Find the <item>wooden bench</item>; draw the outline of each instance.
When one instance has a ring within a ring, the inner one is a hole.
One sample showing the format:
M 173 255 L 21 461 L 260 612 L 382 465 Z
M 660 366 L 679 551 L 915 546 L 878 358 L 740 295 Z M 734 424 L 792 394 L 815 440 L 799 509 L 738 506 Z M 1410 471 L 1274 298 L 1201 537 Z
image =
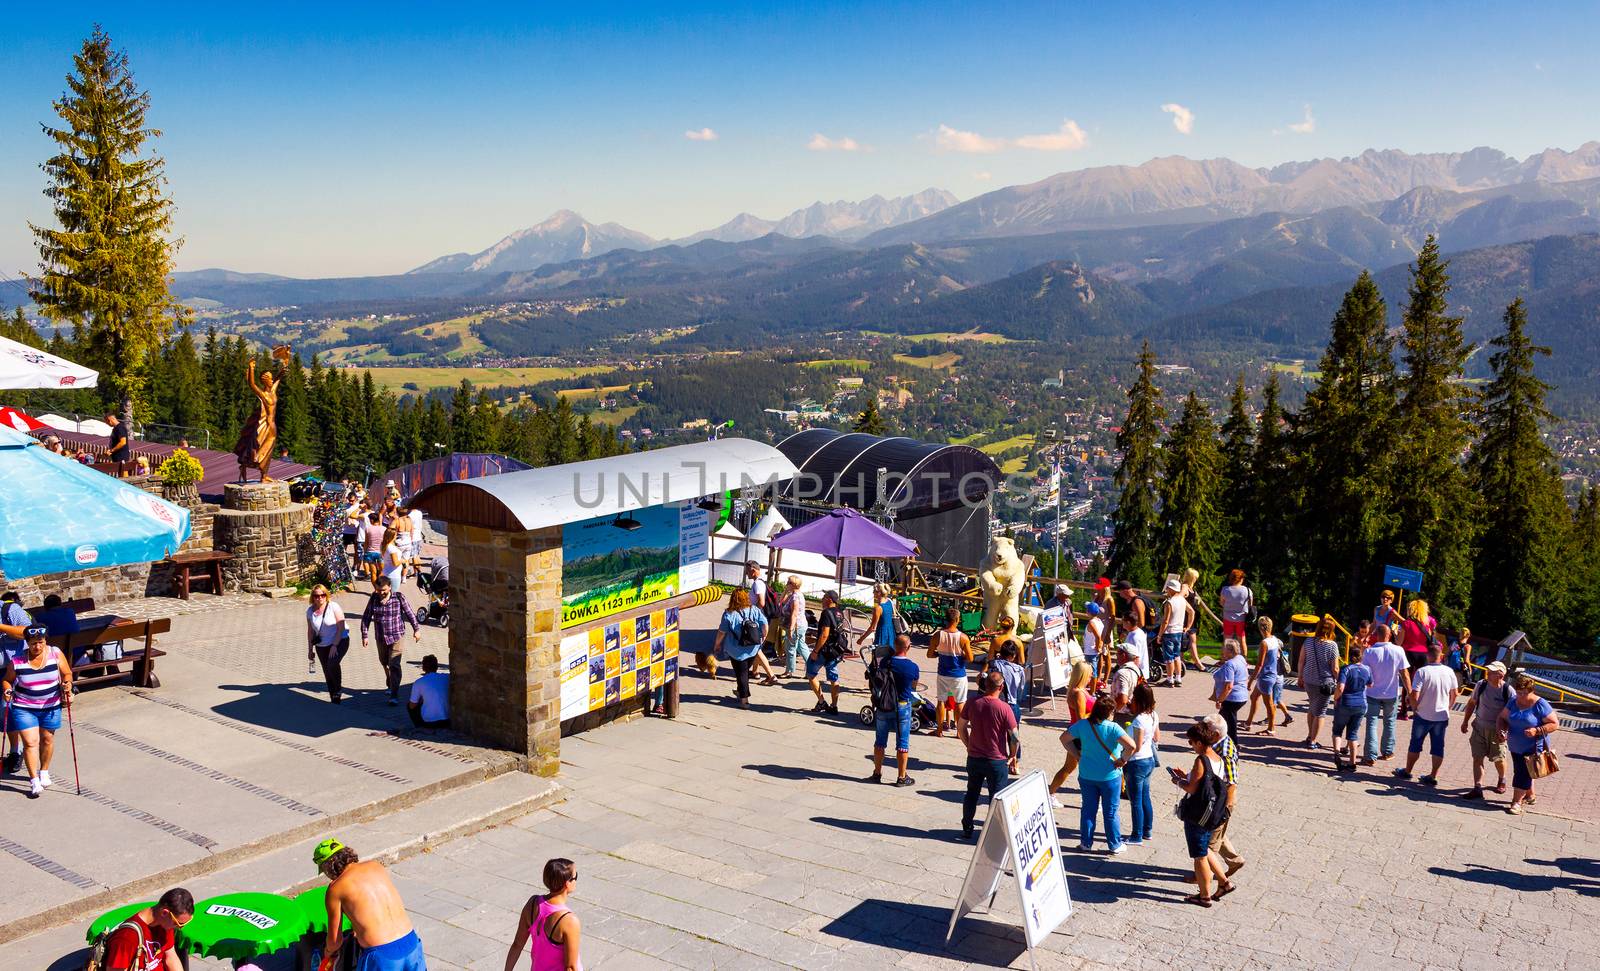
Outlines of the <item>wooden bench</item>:
M 95 602 L 93 598 L 80 598 L 75 600 L 65 601 L 60 605 L 71 610 L 76 614 L 81 615 L 95 610 Z M 30 616 L 37 617 L 46 608 L 41 604 L 36 606 L 26 608 Z
M 198 582 L 208 583 L 212 594 L 223 594 L 222 564 L 232 558 L 230 552 L 197 550 L 172 554 L 167 560 L 175 569 L 173 584 L 179 597 L 188 601 L 194 584 Z
M 76 651 L 119 641 L 125 644 L 142 642 L 142 648 L 125 649 L 122 658 L 101 661 L 88 660 L 72 665 L 75 685 L 86 686 L 117 680 L 131 673 L 135 686 L 146 688 L 159 687 L 155 674 L 155 659 L 166 655 L 154 645 L 154 636 L 169 632 L 172 626 L 169 618 L 141 621 L 113 618 L 109 623 L 90 625 L 75 633 L 51 637 L 49 642 L 63 651 L 70 661 Z M 125 672 L 119 668 L 124 662 L 132 665 L 131 671 Z

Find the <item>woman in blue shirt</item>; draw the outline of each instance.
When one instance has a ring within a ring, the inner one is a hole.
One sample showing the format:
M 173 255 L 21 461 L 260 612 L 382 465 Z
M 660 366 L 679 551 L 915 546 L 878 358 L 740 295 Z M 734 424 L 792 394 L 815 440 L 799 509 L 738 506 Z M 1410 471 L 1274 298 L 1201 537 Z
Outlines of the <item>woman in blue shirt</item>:
M 1213 671 L 1214 689 L 1211 700 L 1216 703 L 1227 727 L 1228 736 L 1236 741 L 1238 730 L 1237 717 L 1244 704 L 1249 700 L 1249 669 L 1241 653 L 1241 643 L 1235 638 L 1225 638 L 1221 649 L 1222 663 Z
M 1123 729 L 1110 719 L 1114 707 L 1110 697 L 1101 696 L 1095 703 L 1089 717 L 1071 725 L 1067 731 L 1081 743 L 1078 770 L 1081 794 L 1080 823 L 1080 849 L 1087 851 L 1092 848 L 1095 831 L 1096 809 L 1102 806 L 1106 840 L 1112 855 L 1123 852 L 1119 815 L 1122 769 L 1137 747 Z
M 749 680 L 752 660 L 760 650 L 766 634 L 767 624 L 766 618 L 760 610 L 752 606 L 748 590 L 742 587 L 731 591 L 728 605 L 722 617 L 713 647 L 713 657 L 718 650 L 725 651 L 733 667 L 736 679 L 735 695 L 740 708 L 749 709 Z M 757 625 L 760 630 L 752 643 L 746 644 L 740 634 L 746 623 Z
M 1527 765 L 1527 756 L 1549 749 L 1547 737 L 1560 729 L 1553 707 L 1536 693 L 1536 682 L 1528 674 L 1519 674 L 1513 683 L 1517 693 L 1498 717 L 1498 727 L 1506 736 L 1513 768 L 1513 800 L 1505 811 L 1514 815 L 1522 814 L 1522 804 L 1535 804 L 1533 780 Z
M 892 590 L 887 584 L 879 583 L 874 586 L 875 607 L 867 629 L 858 640 L 858 646 L 871 639 L 876 648 L 884 649 L 885 656 L 892 654 L 897 632 L 896 625 L 895 603 L 892 596 Z

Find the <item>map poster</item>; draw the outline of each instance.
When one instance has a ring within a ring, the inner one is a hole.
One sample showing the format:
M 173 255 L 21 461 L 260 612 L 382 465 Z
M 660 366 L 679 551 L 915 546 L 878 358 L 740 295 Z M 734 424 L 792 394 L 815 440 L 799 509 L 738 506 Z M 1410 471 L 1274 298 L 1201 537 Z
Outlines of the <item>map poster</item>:
M 565 636 L 560 643 L 561 719 L 566 720 L 652 691 L 665 685 L 677 675 L 680 636 L 678 609 L 669 607 Z

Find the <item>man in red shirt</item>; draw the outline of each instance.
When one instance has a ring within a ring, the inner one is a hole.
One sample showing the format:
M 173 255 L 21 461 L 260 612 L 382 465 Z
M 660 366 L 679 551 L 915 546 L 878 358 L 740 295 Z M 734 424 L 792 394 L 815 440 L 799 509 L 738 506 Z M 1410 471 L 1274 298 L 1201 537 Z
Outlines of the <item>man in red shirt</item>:
M 116 971 L 183 971 L 183 966 L 173 947 L 177 929 L 186 924 L 194 915 L 194 899 L 184 888 L 173 888 L 162 895 L 157 903 L 133 915 L 112 931 L 107 941 L 105 966 Z
M 965 744 L 967 751 L 967 791 L 963 805 L 962 832 L 964 840 L 973 837 L 975 811 L 982 788 L 987 785 L 991 799 L 1007 783 L 1010 773 L 1015 771 L 1020 750 L 1016 719 L 1009 704 L 999 698 L 1005 682 L 998 671 L 989 671 L 980 681 L 981 695 L 965 702 L 957 729 L 958 738 Z

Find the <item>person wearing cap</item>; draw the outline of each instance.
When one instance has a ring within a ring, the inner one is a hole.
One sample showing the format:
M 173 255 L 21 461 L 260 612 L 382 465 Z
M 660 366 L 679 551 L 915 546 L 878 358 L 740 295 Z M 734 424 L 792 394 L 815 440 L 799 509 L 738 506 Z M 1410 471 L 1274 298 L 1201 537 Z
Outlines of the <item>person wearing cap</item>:
M 1102 651 L 1102 645 L 1110 646 L 1108 619 L 1101 605 L 1096 602 L 1090 602 L 1085 609 L 1088 615 L 1082 638 L 1082 647 L 1085 661 L 1090 667 L 1096 679 L 1103 677 L 1101 655 L 1110 651 Z
M 1062 609 L 1069 636 L 1073 636 L 1075 632 L 1075 619 L 1071 587 L 1064 583 L 1055 585 L 1054 598 L 1051 605 Z
M 324 839 L 314 850 L 312 859 L 319 872 L 331 881 L 326 894 L 327 926 L 323 958 L 318 971 L 327 971 L 334 966 L 343 943 L 342 922 L 348 918 L 354 937 L 362 949 L 355 971 L 427 971 L 424 950 L 408 916 L 401 896 L 384 866 L 376 861 L 361 861 L 356 852 L 336 839 Z
M 837 605 L 837 597 L 834 591 L 824 591 L 821 596 L 822 608 L 818 616 L 818 627 L 805 663 L 805 676 L 816 698 L 814 713 L 836 713 L 840 690 L 838 664 L 845 657 L 848 641 L 848 634 L 842 613 Z M 821 683 L 824 673 L 829 683 L 832 701 L 824 700 Z
M 1182 656 L 1187 634 L 1193 623 L 1193 610 L 1183 592 L 1182 585 L 1177 577 L 1168 577 L 1163 588 L 1165 599 L 1161 610 L 1160 627 L 1160 656 L 1163 666 L 1163 676 L 1156 685 L 1181 686 L 1184 671 Z
M 38 798 L 53 782 L 49 772 L 54 746 L 54 734 L 60 727 L 62 705 L 70 705 L 72 674 L 70 665 L 58 649 L 47 643 L 48 631 L 43 625 L 32 624 L 25 629 L 24 636 L 26 646 L 23 654 L 7 665 L 3 677 L 5 703 L 9 706 L 10 727 L 20 736 L 25 764 L 30 778 L 29 798 Z
M 33 624 L 33 619 L 20 603 L 20 595 L 14 590 L 9 590 L 0 595 L 0 671 L 14 659 L 21 656 L 24 651 L 24 634 L 26 629 Z M 7 773 L 19 772 L 22 764 L 22 753 L 20 737 L 13 724 L 7 735 L 9 754 L 4 758 L 3 770 Z
M 1498 777 L 1494 792 L 1504 794 L 1507 790 L 1506 733 L 1499 728 L 1499 717 L 1514 696 L 1506 677 L 1507 669 L 1501 661 L 1495 661 L 1485 666 L 1485 677 L 1474 686 L 1462 716 L 1461 733 L 1468 734 L 1473 764 L 1473 788 L 1463 797 L 1467 799 L 1482 799 L 1484 766 L 1486 760 L 1494 764 Z
M 1125 579 L 1119 579 L 1112 585 L 1111 590 L 1122 603 L 1123 610 L 1116 612 L 1119 616 L 1124 613 L 1133 618 L 1136 627 L 1142 629 L 1146 627 L 1148 623 L 1145 604 L 1138 594 L 1131 582 Z
M 1126 721 L 1131 718 L 1131 707 L 1133 691 L 1137 684 L 1146 679 L 1141 674 L 1138 657 L 1128 640 L 1117 645 L 1117 663 L 1110 677 L 1111 695 L 1119 721 Z M 1120 620 L 1125 632 L 1131 631 L 1129 635 L 1143 633 L 1132 625 L 1132 617 L 1126 616 Z

